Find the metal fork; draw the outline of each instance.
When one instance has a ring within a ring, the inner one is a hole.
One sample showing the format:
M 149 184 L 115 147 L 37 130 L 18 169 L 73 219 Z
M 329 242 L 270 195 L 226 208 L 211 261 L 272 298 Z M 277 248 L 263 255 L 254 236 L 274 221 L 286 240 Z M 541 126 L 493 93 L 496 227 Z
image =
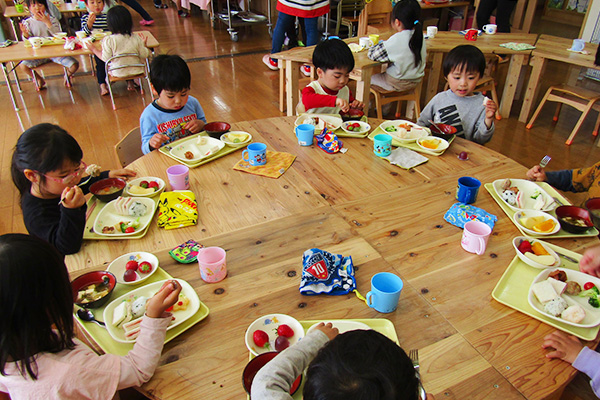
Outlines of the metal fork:
M 539 165 L 541 168 L 545 168 L 549 162 L 550 162 L 551 158 L 549 155 L 545 155 L 540 162 Z
M 419 383 L 418 385 L 418 389 L 419 399 L 422 400 L 426 400 L 426 396 L 427 396 L 422 384 L 420 376 L 420 366 L 419 362 L 418 349 L 414 349 L 409 351 L 409 357 L 411 360 L 415 370 L 415 373 Z

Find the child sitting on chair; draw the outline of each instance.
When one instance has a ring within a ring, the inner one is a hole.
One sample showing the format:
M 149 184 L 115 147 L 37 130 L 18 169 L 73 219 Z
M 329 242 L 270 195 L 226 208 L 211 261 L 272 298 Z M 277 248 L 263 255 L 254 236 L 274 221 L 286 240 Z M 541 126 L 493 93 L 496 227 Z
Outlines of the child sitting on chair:
M 336 114 L 346 112 L 351 108 L 362 109 L 365 105 L 355 98 L 348 87 L 349 75 L 355 64 L 353 54 L 346 43 L 338 39 L 329 39 L 318 44 L 313 53 L 312 61 L 317 73 L 318 80 L 312 82 L 302 90 L 302 98 L 297 108 L 297 114 L 305 113 Z
M 479 92 L 474 92 L 479 79 L 483 77 L 486 66 L 486 61 L 484 55 L 477 47 L 470 45 L 460 45 L 450 51 L 443 62 L 443 72 L 449 84 L 449 89 L 436 95 L 423 110 L 417 123 L 422 126 L 430 126 L 430 119 L 435 123 L 441 123 L 451 125 L 457 128 L 457 135 L 483 145 L 491 139 L 495 129 L 494 120 L 497 105 L 490 99 Z
M 578 192 L 588 192 L 589 197 L 600 197 L 600 162 L 599 162 L 590 167 L 570 170 L 546 171 L 538 165 L 531 168 L 527 173 L 527 178 L 533 181 L 546 182 L 555 188 L 563 191 Z
M 189 95 L 191 84 L 191 74 L 186 62 L 178 55 L 159 55 L 153 59 L 150 69 L 150 79 L 153 93 L 159 98 L 145 108 L 140 118 L 140 125 L 143 153 L 145 154 L 177 139 L 200 132 L 204 127 L 206 120 L 204 112 L 197 99 Z
M 20 28 L 24 39 L 32 37 L 49 37 L 61 30 L 59 21 L 48 12 L 48 5 L 46 0 L 25 0 L 26 4 L 30 11 L 31 16 L 20 23 Z M 70 77 L 79 69 L 79 64 L 75 58 L 71 57 L 56 57 L 49 59 L 45 59 L 25 60 L 21 62 L 21 67 L 22 71 L 32 78 L 36 84 L 36 91 L 44 89 L 47 82 L 33 69 L 51 61 L 62 66 L 66 69 L 65 85 L 70 87 Z
M 104 0 L 84 0 L 89 13 L 82 14 L 81 21 L 81 28 L 86 34 L 90 35 L 93 30 L 101 30 L 108 31 L 107 16 L 103 11 L 105 4 Z M 94 54 L 94 58 L 96 66 L 96 73 L 97 81 L 100 87 L 100 94 L 104 96 L 108 94 L 108 89 L 106 81 L 105 62 L 98 56 Z

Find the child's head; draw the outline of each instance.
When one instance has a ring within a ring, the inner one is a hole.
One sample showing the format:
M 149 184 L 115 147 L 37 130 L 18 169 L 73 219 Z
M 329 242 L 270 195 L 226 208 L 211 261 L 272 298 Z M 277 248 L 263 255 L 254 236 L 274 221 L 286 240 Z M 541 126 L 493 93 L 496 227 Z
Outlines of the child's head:
M 478 48 L 472 45 L 460 45 L 451 50 L 446 57 L 443 63 L 443 72 L 448 82 L 450 89 L 456 94 L 461 97 L 470 96 L 472 95 L 479 79 L 484 75 L 486 64 L 485 56 Z
M 35 11 L 45 11 L 48 9 L 48 5 L 46 0 L 25 0 L 26 5 L 32 13 Z
M 414 31 L 409 42 L 409 47 L 415 58 L 415 66 L 418 66 L 422 60 L 421 52 L 423 44 L 423 38 L 422 25 L 420 21 L 421 17 L 421 7 L 416 0 L 401 0 L 395 4 L 392 13 L 393 18 L 392 25 L 397 31 L 408 30 L 414 30 Z
M 324 346 L 310 364 L 307 371 L 303 395 L 306 400 L 326 399 L 333 400 L 357 399 L 368 400 L 417 400 L 418 383 L 412 363 L 404 351 L 392 341 L 383 335 L 373 330 L 356 330 L 339 335 Z
M 313 53 L 312 62 L 317 72 L 319 83 L 331 90 L 337 91 L 347 85 L 349 78 L 349 74 L 354 68 L 355 63 L 353 54 L 347 44 L 343 41 L 339 39 L 330 39 L 321 42 L 316 47 Z
M 158 102 L 160 106 L 166 109 L 175 110 L 182 108 L 187 102 L 190 86 L 191 88 L 191 74 L 189 68 L 184 60 L 179 55 L 159 55 L 152 60 L 150 68 L 150 79 L 153 89 L 159 97 Z
M 121 5 L 116 5 L 109 9 L 107 13 L 107 24 L 110 31 L 114 34 L 120 34 L 131 35 L 132 33 L 133 24 L 131 15 L 128 9 Z
M 13 152 L 11 167 L 11 173 L 13 181 L 21 195 L 31 191 L 33 185 L 35 190 L 43 194 L 60 195 L 65 187 L 77 184 L 86 167 L 82 165 L 83 152 L 76 140 L 59 126 L 47 123 L 43 123 L 34 126 L 25 131 L 19 138 Z
M 35 362 L 35 354 L 42 352 L 57 352 L 74 347 L 73 316 L 73 298 L 67 269 L 62 256 L 48 243 L 34 237 L 22 234 L 8 234 L 0 236 L 0 311 L 0 373 L 4 374 L 7 361 L 16 360 L 23 375 L 27 374 L 34 380 L 38 374 Z
M 89 11 L 98 14 L 102 12 L 104 8 L 105 4 L 104 0 L 84 0 L 87 7 Z

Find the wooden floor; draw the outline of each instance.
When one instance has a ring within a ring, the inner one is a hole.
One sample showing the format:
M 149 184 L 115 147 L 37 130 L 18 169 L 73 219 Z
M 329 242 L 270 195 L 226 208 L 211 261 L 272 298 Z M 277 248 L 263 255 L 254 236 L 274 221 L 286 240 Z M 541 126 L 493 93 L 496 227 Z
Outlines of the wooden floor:
M 209 121 L 223 121 L 234 122 L 282 115 L 278 109 L 278 72 L 269 70 L 261 63 L 261 57 L 270 49 L 270 38 L 265 25 L 240 28 L 239 42 L 232 42 L 223 24 L 213 30 L 207 14 L 195 8 L 191 18 L 179 19 L 173 6 L 166 10 L 155 10 L 150 0 L 139 0 L 156 20 L 155 26 L 146 28 L 156 36 L 161 44 L 159 52 L 180 54 L 188 60 L 192 75 L 191 94 L 200 100 Z M 61 70 L 51 65 L 43 69 L 48 79 L 47 89 L 37 94 L 31 82 L 23 83 L 24 92 L 17 96 L 22 108 L 18 113 L 14 111 L 5 87 L 0 87 L 0 100 L 4 106 L 0 110 L 0 142 L 2 146 L 0 157 L 0 183 L 6 191 L 0 198 L 0 234 L 11 232 L 25 232 L 16 191 L 10 177 L 10 159 L 15 142 L 22 131 L 37 123 L 48 122 L 60 125 L 77 139 L 84 151 L 84 160 L 88 163 L 97 163 L 106 169 L 117 168 L 113 145 L 139 123 L 139 115 L 150 100 L 148 93 L 142 100 L 141 95 L 126 91 L 124 83 L 114 85 L 118 110 L 113 111 L 108 97 L 100 97 L 96 81 L 90 74 L 89 60 L 81 58 L 82 66 L 74 81 L 74 89 L 68 90 L 62 85 Z M 548 170 L 589 166 L 600 160 L 600 149 L 591 133 L 596 116 L 595 112 L 584 125 L 571 146 L 563 145 L 580 114 L 564 107 L 558 125 L 552 125 L 553 106 L 548 106 L 532 130 L 525 130 L 525 124 L 517 122 L 519 105 L 515 105 L 510 117 L 497 122 L 495 135 L 487 146 L 527 166 L 535 165 L 546 153 L 552 157 Z M 585 378 L 581 377 L 575 380 L 563 395 L 563 399 L 578 400 L 595 398 Z M 566 72 L 565 67 L 550 63 L 544 78 L 543 88 L 553 83 L 561 82 Z M 136 24 L 140 17 L 132 12 Z

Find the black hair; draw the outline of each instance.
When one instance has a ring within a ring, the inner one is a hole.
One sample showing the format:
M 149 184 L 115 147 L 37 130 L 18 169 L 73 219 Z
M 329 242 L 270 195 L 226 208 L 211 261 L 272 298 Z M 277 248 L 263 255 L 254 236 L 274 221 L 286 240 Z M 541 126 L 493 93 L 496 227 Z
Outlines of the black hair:
M 128 9 L 121 5 L 117 5 L 110 8 L 107 13 L 107 21 L 108 29 L 114 34 L 118 34 L 131 35 L 132 33 L 133 24 L 131 15 Z
M 355 63 L 354 57 L 350 49 L 346 43 L 339 39 L 330 39 L 323 41 L 316 46 L 313 52 L 312 58 L 312 62 L 315 68 L 319 68 L 324 71 L 331 69 L 346 69 L 348 73 L 354 69 Z
M 415 66 L 418 67 L 423 62 L 421 53 L 423 44 L 423 31 L 421 20 L 421 8 L 419 4 L 416 0 L 402 0 L 396 3 L 392 11 L 392 18 L 401 22 L 404 28 L 405 29 L 414 30 L 409 42 L 409 47 L 414 56 L 415 62 Z
M 45 6 L 46 10 L 48 10 L 48 4 L 46 0 L 25 0 L 25 3 L 28 8 L 31 4 L 36 3 L 41 4 Z
M 54 353 L 74 348 L 73 297 L 67 269 L 63 257 L 49 244 L 35 237 L 23 234 L 5 234 L 0 237 L 0 318 L 0 374 L 6 375 L 5 369 L 8 362 L 14 361 L 23 376 L 27 375 L 35 380 L 38 375 L 35 357 L 38 353 L 45 352 Z
M 443 72 L 446 77 L 455 69 L 469 73 L 474 73 L 478 72 L 481 78 L 485 74 L 486 62 L 484 54 L 476 47 L 472 45 L 459 45 L 450 51 L 444 60 L 443 65 Z
M 59 126 L 47 123 L 43 123 L 31 127 L 21 134 L 14 149 L 11 165 L 11 173 L 13 181 L 19 191 L 21 196 L 25 193 L 30 191 L 31 187 L 31 183 L 24 174 L 24 169 L 30 169 L 43 174 L 56 170 L 62 167 L 66 161 L 70 161 L 74 164 L 79 164 L 83 157 L 82 149 L 74 138 Z M 40 187 L 45 183 L 45 177 L 40 174 Z
M 150 67 L 150 80 L 154 88 L 159 95 L 164 90 L 178 92 L 190 89 L 191 83 L 191 74 L 189 68 L 184 60 L 179 55 L 168 55 L 164 54 L 156 57 L 152 60 Z
M 346 400 L 350 399 L 373 400 L 418 400 L 418 382 L 412 362 L 401 347 L 380 333 L 372 330 L 356 330 L 340 334 L 320 349 L 308 368 L 302 397 L 306 400 Z

